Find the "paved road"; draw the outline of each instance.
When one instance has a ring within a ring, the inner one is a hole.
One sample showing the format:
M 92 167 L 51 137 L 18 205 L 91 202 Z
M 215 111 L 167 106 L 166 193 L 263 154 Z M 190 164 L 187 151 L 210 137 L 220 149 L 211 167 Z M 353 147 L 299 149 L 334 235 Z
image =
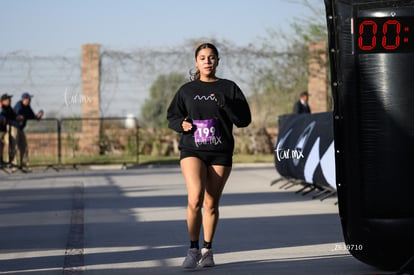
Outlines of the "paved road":
M 281 183 L 271 186 L 271 182 L 279 177 L 272 165 L 244 165 L 235 166 L 222 197 L 221 216 L 214 243 L 216 268 L 184 271 L 180 266 L 187 249 L 188 241 L 185 218 L 186 214 L 186 191 L 179 168 L 175 166 L 161 167 L 142 167 L 125 170 L 116 169 L 94 170 L 35 171 L 29 174 L 18 173 L 7 175 L 0 171 L 0 274 L 186 274 L 193 271 L 202 274 L 353 274 L 378 274 L 378 270 L 357 261 L 342 248 L 342 235 L 334 197 L 321 201 L 312 199 L 312 194 L 305 196 L 294 194 L 298 187 L 294 187 L 288 190 L 280 189 Z

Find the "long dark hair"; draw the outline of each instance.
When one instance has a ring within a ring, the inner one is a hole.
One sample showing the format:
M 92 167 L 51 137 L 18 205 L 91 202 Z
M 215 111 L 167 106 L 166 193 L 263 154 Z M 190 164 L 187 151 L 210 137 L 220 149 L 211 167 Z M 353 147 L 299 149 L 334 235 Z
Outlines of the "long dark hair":
M 198 54 L 200 51 L 200 50 L 208 48 L 212 50 L 215 55 L 219 58 L 219 54 L 218 50 L 215 45 L 214 45 L 211 43 L 202 43 L 196 48 L 195 53 L 195 59 L 197 59 Z M 200 72 L 197 68 L 195 72 L 191 72 L 193 71 L 191 69 L 189 73 L 190 75 L 190 80 L 196 80 L 200 79 Z

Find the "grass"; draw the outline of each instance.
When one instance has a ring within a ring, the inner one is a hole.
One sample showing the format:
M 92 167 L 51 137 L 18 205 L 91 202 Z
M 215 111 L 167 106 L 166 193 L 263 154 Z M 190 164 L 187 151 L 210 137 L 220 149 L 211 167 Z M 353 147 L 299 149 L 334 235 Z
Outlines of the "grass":
M 154 164 L 158 165 L 169 164 L 179 164 L 179 156 L 161 156 L 139 155 L 139 157 L 128 155 L 91 155 L 89 156 L 78 156 L 67 158 L 69 157 L 62 157 L 61 164 L 64 165 L 73 165 L 77 164 L 81 165 L 96 164 L 124 164 L 122 163 L 145 165 Z M 272 163 L 275 157 L 271 154 L 259 154 L 255 155 L 243 154 L 235 154 L 233 157 L 233 163 Z M 57 165 L 58 161 L 57 157 L 46 157 L 34 156 L 30 158 L 30 164 L 34 166 Z
M 233 157 L 233 162 L 236 163 L 273 163 L 274 161 L 274 155 L 272 154 L 257 154 L 253 155 L 247 154 L 235 154 Z
M 260 154 L 256 155 L 242 154 L 235 154 L 233 157 L 233 163 L 272 163 L 274 160 L 274 156 L 271 154 Z M 156 157 L 144 155 L 143 155 L 141 156 L 140 157 L 139 164 L 179 164 L 179 157 L 177 156 L 161 157 Z

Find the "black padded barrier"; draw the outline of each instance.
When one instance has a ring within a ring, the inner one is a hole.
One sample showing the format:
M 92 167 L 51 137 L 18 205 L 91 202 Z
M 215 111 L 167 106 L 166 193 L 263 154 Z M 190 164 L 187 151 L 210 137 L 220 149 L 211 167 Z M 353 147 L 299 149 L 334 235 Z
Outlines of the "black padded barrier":
M 335 169 L 332 118 L 332 112 L 324 112 L 326 113 L 308 114 L 288 114 L 279 116 L 279 129 L 278 138 L 275 145 L 274 155 L 275 167 L 279 174 L 286 179 L 292 179 L 310 188 L 335 192 Z
M 414 1 L 379 1 L 325 0 L 328 29 L 332 88 L 334 100 L 333 122 L 334 126 L 336 177 L 339 210 L 345 242 L 351 254 L 362 262 L 384 269 L 393 270 L 403 267 L 411 270 L 410 262 L 414 255 L 414 168 L 413 164 L 414 148 Z

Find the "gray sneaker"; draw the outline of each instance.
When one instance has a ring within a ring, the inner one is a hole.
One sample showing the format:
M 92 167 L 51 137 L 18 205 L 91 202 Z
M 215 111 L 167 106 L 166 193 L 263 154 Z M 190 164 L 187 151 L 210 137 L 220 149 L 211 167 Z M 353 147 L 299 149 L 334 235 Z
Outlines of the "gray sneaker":
M 202 267 L 214 267 L 215 265 L 213 257 L 213 253 L 212 249 L 202 248 L 201 254 L 201 258 L 199 262 L 199 266 Z
M 187 255 L 183 262 L 182 267 L 187 268 L 196 268 L 199 261 L 201 257 L 201 253 L 200 253 L 199 249 L 195 248 L 189 248 L 188 251 Z

